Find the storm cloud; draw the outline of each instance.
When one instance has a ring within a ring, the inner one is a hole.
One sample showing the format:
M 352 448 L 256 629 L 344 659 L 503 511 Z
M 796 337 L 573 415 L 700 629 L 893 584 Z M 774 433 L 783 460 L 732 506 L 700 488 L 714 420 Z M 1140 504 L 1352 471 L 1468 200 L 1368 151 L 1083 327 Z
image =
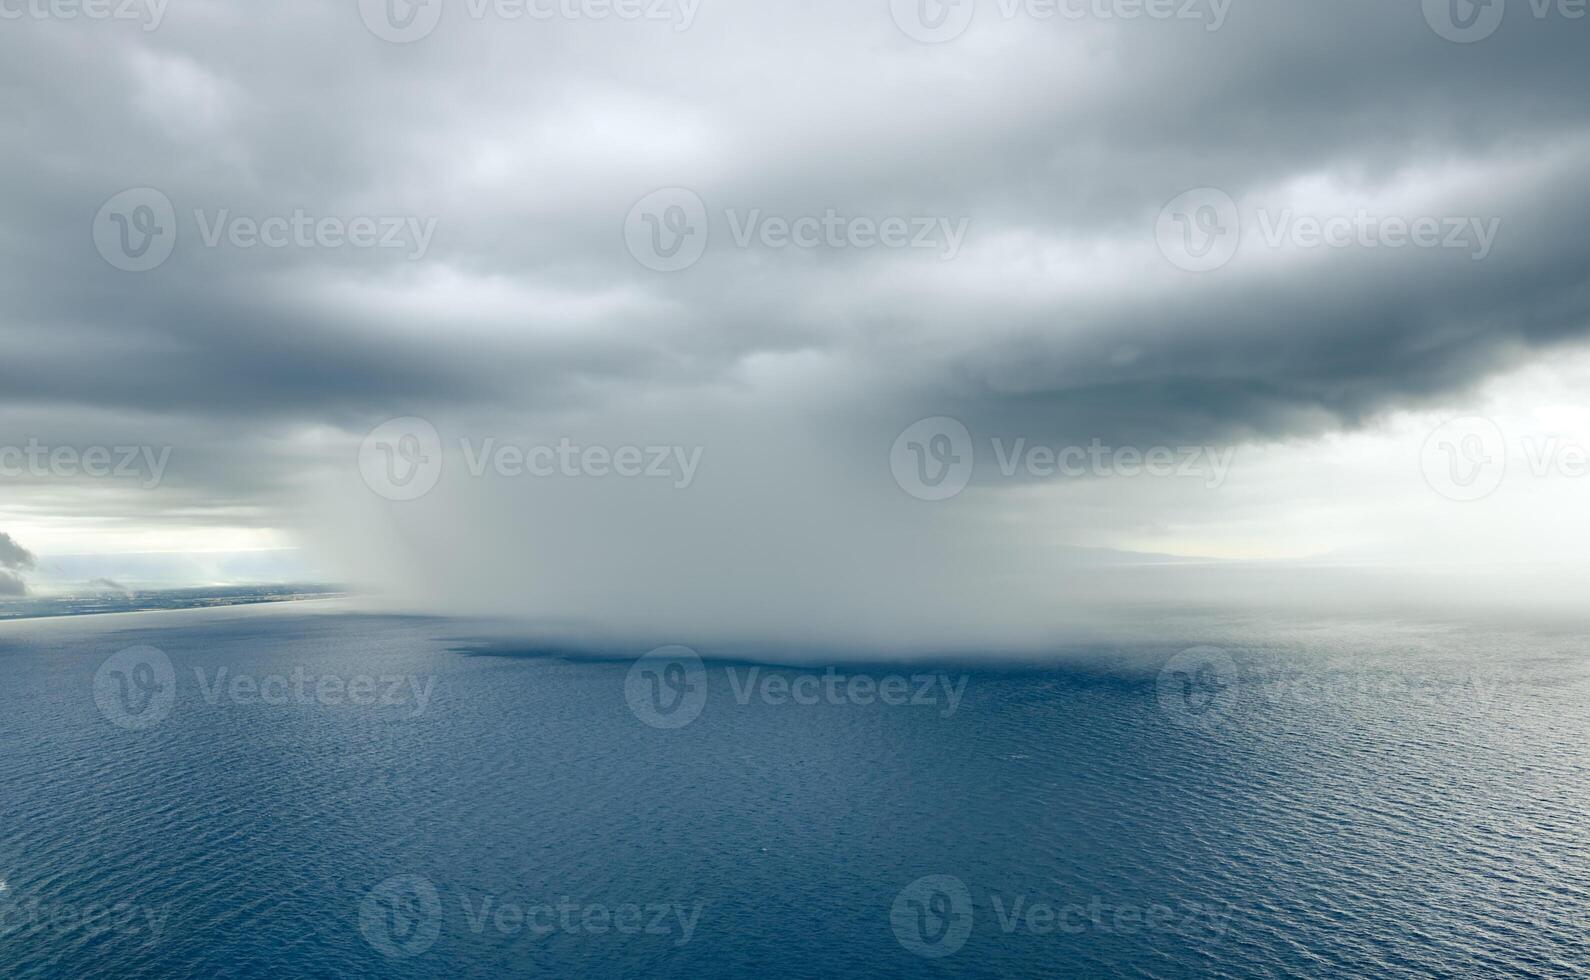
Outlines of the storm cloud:
M 18 596 L 27 594 L 26 584 L 19 573 L 32 569 L 36 563 L 35 556 L 19 544 L 7 532 L 0 532 L 0 595 Z
M 447 3 L 429 35 L 394 44 L 354 0 L 288 0 L 265 7 L 173 0 L 153 30 L 138 22 L 32 19 L 0 29 L 0 176 L 21 192 L 0 201 L 0 286 L 7 296 L 0 422 L 53 444 L 173 446 L 168 479 L 152 492 L 61 495 L 54 477 L 14 486 L 23 501 L 93 520 L 289 528 L 348 572 L 410 597 L 444 595 L 505 611 L 530 591 L 539 613 L 599 616 L 605 604 L 641 608 L 636 629 L 729 617 L 754 630 L 757 606 L 788 633 L 816 606 L 863 633 L 911 619 L 1013 618 L 1054 593 L 1056 548 L 1078 542 L 1069 530 L 1036 544 L 990 454 L 980 453 L 967 496 L 935 511 L 890 479 L 890 443 L 919 418 L 952 417 L 978 438 L 1065 445 L 1264 446 L 1378 430 L 1390 417 L 1462 403 L 1499 376 L 1577 356 L 1590 329 L 1588 23 L 1553 5 L 1510 3 L 1493 33 L 1459 44 L 1436 4 L 1249 2 L 1146 6 L 1208 16 L 1142 15 L 1143 4 L 977 2 L 959 35 L 925 44 L 902 2 L 703 3 L 685 20 L 504 16 L 495 5 Z M 558 486 L 458 477 L 460 439 L 701 448 L 701 475 L 689 492 L 657 496 L 657 484 L 590 480 Z M 372 427 L 408 415 L 433 422 L 448 447 L 448 477 L 434 495 L 405 508 L 369 494 L 352 460 Z M 169 199 L 176 238 L 169 258 L 147 271 L 124 271 L 96 245 L 102 204 L 139 187 Z M 633 245 L 674 215 L 635 216 L 636 203 L 672 187 L 699 199 L 707 239 L 698 261 L 660 272 Z M 1175 254 L 1221 199 L 1234 204 L 1240 241 L 1216 268 L 1190 272 Z M 1205 506 L 1182 488 L 1152 501 L 1121 495 L 1121 527 L 1161 527 Z M 882 247 L 876 229 L 888 222 L 965 229 L 955 247 Z M 803 219 L 845 230 L 810 247 L 780 233 Z M 347 244 L 359 220 L 402 239 L 395 248 Z M 1309 245 L 1308 222 L 1335 222 L 1354 237 Z M 1440 244 L 1410 245 L 1406 227 L 1427 219 L 1440 227 Z M 1177 216 L 1166 206 L 1200 188 L 1222 195 Z M 273 217 L 283 245 L 260 243 Z

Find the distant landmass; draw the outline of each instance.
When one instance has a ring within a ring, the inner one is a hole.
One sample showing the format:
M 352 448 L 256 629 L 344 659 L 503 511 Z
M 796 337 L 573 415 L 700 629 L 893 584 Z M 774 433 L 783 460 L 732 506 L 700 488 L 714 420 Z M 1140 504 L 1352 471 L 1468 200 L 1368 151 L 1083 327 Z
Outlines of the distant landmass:
M 93 592 L 0 599 L 0 621 L 17 619 L 196 608 L 331 598 L 346 594 L 340 588 L 311 584 L 197 587 L 172 589 L 128 590 L 104 590 L 108 582 L 100 581 Z

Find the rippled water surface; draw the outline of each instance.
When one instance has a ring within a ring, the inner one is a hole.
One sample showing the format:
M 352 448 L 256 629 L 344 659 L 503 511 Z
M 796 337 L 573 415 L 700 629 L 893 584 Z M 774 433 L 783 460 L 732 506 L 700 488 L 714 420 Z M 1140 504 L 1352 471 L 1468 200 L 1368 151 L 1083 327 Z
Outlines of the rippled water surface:
M 701 676 L 653 672 L 648 683 L 704 682 L 699 716 L 676 729 L 651 726 L 626 700 L 631 660 L 580 660 L 525 646 L 476 642 L 467 623 L 367 615 L 297 605 L 0 624 L 0 974 L 11 977 L 830 976 L 869 973 L 914 976 L 1584 976 L 1590 969 L 1590 694 L 1582 635 L 1379 626 L 1216 629 L 1024 667 L 917 666 L 774 669 L 709 660 Z M 170 698 L 146 651 L 107 660 L 129 647 L 154 647 L 170 663 Z

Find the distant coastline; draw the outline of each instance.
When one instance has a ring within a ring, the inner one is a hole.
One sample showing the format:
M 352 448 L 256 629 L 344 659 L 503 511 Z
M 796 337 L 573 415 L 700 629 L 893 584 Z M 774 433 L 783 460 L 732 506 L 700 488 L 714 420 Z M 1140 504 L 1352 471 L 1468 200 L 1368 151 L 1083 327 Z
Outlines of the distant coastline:
M 120 593 L 69 594 L 0 600 L 0 622 L 18 620 L 150 611 L 193 609 L 338 598 L 347 595 L 345 591 L 337 587 L 309 584 L 261 585 L 171 589 L 135 589 Z

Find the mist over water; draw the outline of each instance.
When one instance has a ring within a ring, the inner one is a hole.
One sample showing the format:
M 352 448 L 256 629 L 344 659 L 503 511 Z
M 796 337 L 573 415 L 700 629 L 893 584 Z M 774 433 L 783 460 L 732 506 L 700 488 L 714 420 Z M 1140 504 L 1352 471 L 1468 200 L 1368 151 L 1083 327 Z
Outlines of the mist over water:
M 964 489 L 946 499 L 924 499 L 899 448 L 912 420 L 894 417 L 858 422 L 848 412 L 765 407 L 765 397 L 740 394 L 691 410 L 669 403 L 647 414 L 567 418 L 545 425 L 437 416 L 434 484 L 416 499 L 386 500 L 348 467 L 319 484 L 306 547 L 317 563 L 399 610 L 511 619 L 584 631 L 592 639 L 644 644 L 722 642 L 836 652 L 849 647 L 906 656 L 949 650 L 1023 651 L 1128 630 L 1187 610 L 1274 611 L 1279 615 L 1404 616 L 1432 619 L 1575 615 L 1583 556 L 1562 550 L 1561 541 L 1518 519 L 1576 489 L 1574 480 L 1536 480 L 1519 465 L 1495 499 L 1471 504 L 1443 500 L 1419 473 L 1420 428 L 1412 444 L 1366 434 L 1363 463 L 1319 462 L 1240 444 L 1186 443 L 1205 455 L 1190 474 L 1142 471 L 1036 475 L 1000 456 L 1033 445 L 1089 447 L 1075 429 L 1033 432 L 974 421 Z M 1325 548 L 1266 502 L 1277 469 L 1303 463 L 1334 483 L 1395 471 L 1395 480 L 1363 487 L 1379 517 L 1354 523 L 1367 498 L 1347 492 L 1321 532 L 1350 547 Z M 1296 557 L 1219 556 L 1201 528 L 1251 524 L 1255 551 L 1297 552 Z M 610 463 L 625 448 L 634 450 L 636 476 L 619 476 Z M 1141 455 L 1164 443 L 1109 441 Z M 594 448 L 603 467 L 592 473 L 579 461 Z M 1475 530 L 1480 517 L 1497 521 L 1487 532 Z M 1228 453 L 1224 470 L 1206 462 Z M 1353 535 L 1335 535 L 1344 520 Z

